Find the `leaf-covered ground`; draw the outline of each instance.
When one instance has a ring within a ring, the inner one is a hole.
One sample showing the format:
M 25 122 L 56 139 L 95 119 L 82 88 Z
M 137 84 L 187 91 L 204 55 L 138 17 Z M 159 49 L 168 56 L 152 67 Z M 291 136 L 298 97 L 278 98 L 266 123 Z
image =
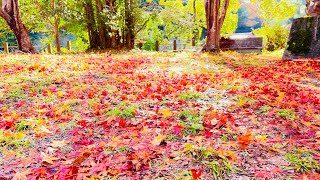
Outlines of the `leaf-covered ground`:
M 0 62 L 0 179 L 173 179 L 296 179 L 300 178 L 319 179 L 320 141 L 320 63 L 315 61 L 281 61 L 278 57 L 231 54 L 222 54 L 218 56 L 184 53 L 132 53 L 118 55 L 108 54 L 92 55 L 84 54 L 59 56 L 51 55 L 1 55 Z

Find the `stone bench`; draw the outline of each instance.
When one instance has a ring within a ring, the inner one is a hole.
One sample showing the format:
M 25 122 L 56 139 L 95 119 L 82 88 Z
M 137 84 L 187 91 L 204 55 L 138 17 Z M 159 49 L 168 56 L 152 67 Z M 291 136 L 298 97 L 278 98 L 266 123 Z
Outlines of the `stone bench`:
M 230 50 L 245 53 L 260 53 L 263 47 L 263 39 L 260 37 L 248 37 L 246 38 L 239 38 L 235 39 L 229 38 L 221 38 L 220 46 L 221 50 L 228 51 L 226 50 Z

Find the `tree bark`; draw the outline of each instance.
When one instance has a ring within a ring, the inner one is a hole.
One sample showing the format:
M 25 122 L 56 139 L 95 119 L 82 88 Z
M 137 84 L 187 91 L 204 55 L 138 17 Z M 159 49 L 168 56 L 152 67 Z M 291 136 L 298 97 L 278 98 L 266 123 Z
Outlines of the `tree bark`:
M 87 27 L 89 38 L 90 45 L 90 49 L 97 49 L 99 46 L 98 38 L 99 38 L 98 34 L 96 30 L 95 21 L 94 13 L 93 9 L 92 0 L 86 0 L 86 2 L 84 6 L 85 10 L 86 19 L 87 23 Z
M 53 23 L 54 28 L 54 32 L 55 40 L 57 51 L 59 53 L 61 53 L 61 47 L 60 42 L 59 31 L 60 17 L 58 13 L 56 13 L 55 12 L 54 18 L 54 25 Z M 54 11 L 56 12 L 57 7 L 56 6 L 56 2 L 57 1 L 53 0 L 53 7 Z M 58 4 L 60 5 L 60 1 L 58 0 Z
M 61 53 L 60 37 L 59 36 L 59 21 L 58 17 L 55 16 L 54 19 L 54 27 L 55 41 L 58 54 L 59 53 Z
M 126 20 L 126 28 L 125 39 L 124 37 L 125 41 L 124 46 L 129 49 L 133 49 L 134 47 L 134 43 L 135 37 L 133 29 L 134 29 L 134 18 L 132 12 L 133 12 L 132 9 L 133 4 L 132 0 L 127 0 L 129 1 L 125 1 L 126 5 L 126 16 L 125 14 Z
M 32 45 L 31 41 L 29 37 L 28 31 L 27 29 L 23 23 L 20 16 L 19 1 L 17 0 L 2 0 L 2 6 L 0 11 L 0 15 L 6 22 L 14 34 L 16 38 L 18 45 L 19 50 L 23 52 L 30 53 L 37 53 L 37 52 Z
M 96 0 L 97 17 L 98 27 L 99 34 L 100 48 L 103 49 L 107 48 L 107 43 L 106 28 L 106 24 L 105 26 L 104 22 L 100 13 L 104 10 L 103 9 L 102 5 L 101 0 Z
M 220 12 L 220 6 L 221 0 L 205 0 L 206 21 L 207 25 L 207 36 L 206 43 L 202 50 L 202 51 L 211 52 L 217 53 L 220 52 L 220 34 L 223 23 L 225 19 L 230 0 L 224 0 L 224 3 L 222 7 L 222 10 Z

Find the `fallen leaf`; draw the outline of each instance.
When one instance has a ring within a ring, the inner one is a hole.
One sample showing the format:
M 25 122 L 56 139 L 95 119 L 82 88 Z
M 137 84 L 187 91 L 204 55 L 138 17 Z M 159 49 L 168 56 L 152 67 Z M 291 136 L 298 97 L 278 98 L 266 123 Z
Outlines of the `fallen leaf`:
M 69 143 L 65 140 L 61 140 L 63 141 L 53 141 L 52 140 L 51 147 L 55 148 L 59 147 L 63 147 L 67 145 Z
M 250 131 L 248 130 L 244 136 L 239 136 L 238 139 L 238 144 L 239 144 L 241 148 L 246 148 L 252 141 L 252 136 Z
M 171 116 L 172 114 L 172 112 L 167 108 L 159 111 L 163 118 L 167 118 Z
M 198 173 L 195 169 L 191 169 L 193 179 L 200 179 L 200 178 L 202 174 L 202 170 L 199 170 Z
M 53 160 L 54 161 L 55 161 L 59 159 L 59 158 L 54 157 L 47 154 L 43 152 L 41 152 L 40 156 L 42 159 L 42 161 L 43 163 L 54 164 Z
M 160 134 L 152 140 L 152 144 L 156 146 L 160 145 L 163 140 L 164 140 L 166 136 L 162 134 Z

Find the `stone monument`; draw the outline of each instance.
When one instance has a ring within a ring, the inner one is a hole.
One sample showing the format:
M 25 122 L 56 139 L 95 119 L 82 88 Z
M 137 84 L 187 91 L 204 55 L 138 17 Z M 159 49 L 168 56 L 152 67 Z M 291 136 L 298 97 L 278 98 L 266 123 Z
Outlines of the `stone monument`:
M 292 25 L 290 32 L 289 38 L 287 44 L 283 57 L 283 59 L 288 59 L 311 58 L 320 58 L 320 0 L 307 0 L 306 9 L 307 14 L 311 17 L 300 18 L 294 19 Z

